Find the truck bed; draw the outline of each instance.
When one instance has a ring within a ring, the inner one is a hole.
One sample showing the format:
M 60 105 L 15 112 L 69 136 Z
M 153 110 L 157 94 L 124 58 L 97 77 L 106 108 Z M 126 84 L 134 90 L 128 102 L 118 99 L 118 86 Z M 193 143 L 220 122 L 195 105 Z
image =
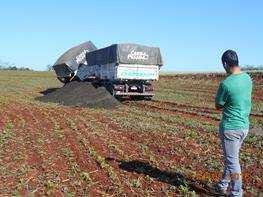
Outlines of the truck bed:
M 85 80 L 85 79 L 93 77 L 104 80 L 154 80 L 158 80 L 159 74 L 159 66 L 157 65 L 150 65 L 128 64 L 107 64 L 105 65 L 84 66 L 81 68 L 79 68 L 77 75 L 81 80 Z

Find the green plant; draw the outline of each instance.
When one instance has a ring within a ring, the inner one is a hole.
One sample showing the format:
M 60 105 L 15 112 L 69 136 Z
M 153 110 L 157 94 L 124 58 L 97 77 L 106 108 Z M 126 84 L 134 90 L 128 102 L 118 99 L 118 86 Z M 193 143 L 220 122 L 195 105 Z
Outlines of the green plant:
M 131 184 L 130 182 L 131 187 L 137 188 L 141 187 L 141 185 L 140 178 L 136 179 L 131 180 Z
M 186 140 L 189 139 L 196 139 L 198 136 L 197 132 L 193 131 L 194 130 L 190 130 L 186 132 L 184 136 L 184 137 Z
M 98 154 L 93 148 L 89 148 L 89 153 L 91 157 L 93 157 L 102 169 L 106 170 L 110 178 L 115 185 L 117 185 L 119 192 L 120 193 L 124 192 L 123 191 L 122 185 L 117 175 L 114 171 L 112 167 L 106 162 L 105 158 L 101 157 L 103 156 L 98 155 Z
M 52 193 L 57 187 L 58 186 L 56 182 L 49 180 L 48 181 L 44 183 L 45 189 L 46 191 L 44 192 L 48 195 L 51 195 Z
M 196 195 L 195 191 L 190 191 L 189 187 L 186 185 L 187 186 L 183 185 L 180 185 L 179 188 L 179 195 L 182 196 L 191 197 L 195 197 Z
M 53 133 L 54 137 L 59 138 L 57 139 L 62 139 L 64 136 L 64 134 L 60 127 L 59 123 L 57 122 L 54 123 Z
M 87 172 L 81 172 L 80 175 L 83 181 L 84 181 L 88 184 L 92 183 L 92 180 L 89 173 Z
M 6 141 L 12 138 L 12 133 L 13 125 L 11 121 L 8 121 L 6 124 L 4 129 L 2 133 L 0 133 L 0 147 L 1 149 L 1 145 L 2 147 Z

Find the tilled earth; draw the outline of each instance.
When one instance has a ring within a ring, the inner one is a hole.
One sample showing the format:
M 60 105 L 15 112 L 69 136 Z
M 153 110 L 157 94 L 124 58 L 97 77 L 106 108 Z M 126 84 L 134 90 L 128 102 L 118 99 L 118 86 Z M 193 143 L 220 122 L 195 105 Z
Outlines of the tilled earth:
M 211 186 L 220 178 L 223 168 L 222 154 L 218 134 L 218 125 L 221 113 L 213 108 L 214 95 L 222 76 L 190 75 L 175 75 L 161 76 L 160 80 L 156 85 L 156 95 L 152 101 L 126 101 L 121 105 L 113 109 L 64 106 L 59 104 L 45 103 L 33 99 L 43 95 L 38 92 L 62 86 L 55 80 L 53 73 L 21 72 L 0 73 L 0 85 L 3 90 L 0 96 L 0 192 L 1 196 L 21 195 L 26 196 L 101 196 L 105 195 L 120 196 L 188 196 L 196 194 L 203 196 L 211 195 L 212 190 Z M 262 152 L 263 140 L 262 136 L 250 133 L 246 139 L 241 151 L 240 157 L 243 174 L 245 196 L 261 196 L 263 191 L 263 163 Z M 253 101 L 254 105 L 251 117 L 251 127 L 263 129 L 263 100 L 261 96 L 263 82 L 261 73 L 254 83 Z

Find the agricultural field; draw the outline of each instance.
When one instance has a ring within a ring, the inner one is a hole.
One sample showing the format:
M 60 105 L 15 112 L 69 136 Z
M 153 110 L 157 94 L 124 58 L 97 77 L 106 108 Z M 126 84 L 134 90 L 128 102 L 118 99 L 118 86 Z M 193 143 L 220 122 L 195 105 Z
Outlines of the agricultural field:
M 152 101 L 125 101 L 115 109 L 68 107 L 50 103 L 45 103 L 35 100 L 44 90 L 61 86 L 52 72 L 32 72 L 0 71 L 0 196 L 103 196 L 193 196 L 197 195 L 206 196 L 211 195 L 211 186 L 218 181 L 223 170 L 222 152 L 218 135 L 218 126 L 221 112 L 214 109 L 214 98 L 217 87 L 224 76 L 220 74 L 176 74 L 162 75 L 156 86 L 156 95 Z M 251 131 L 242 148 L 240 156 L 243 173 L 243 177 L 245 196 L 259 196 L 263 194 L 263 73 L 253 73 L 254 84 L 253 97 L 253 110 L 251 116 Z

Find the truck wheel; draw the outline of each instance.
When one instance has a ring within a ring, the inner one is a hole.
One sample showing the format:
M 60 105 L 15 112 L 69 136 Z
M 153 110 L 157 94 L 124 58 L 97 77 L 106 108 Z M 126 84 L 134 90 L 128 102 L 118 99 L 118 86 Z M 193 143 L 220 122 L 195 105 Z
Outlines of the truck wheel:
M 109 93 L 114 96 L 115 94 L 115 92 L 113 88 L 113 84 L 111 83 L 103 83 L 102 86 L 104 86 Z
M 138 95 L 136 96 L 131 96 L 132 100 L 138 101 L 143 100 L 146 98 L 143 96 Z
M 151 101 L 153 97 L 154 96 L 147 96 L 143 98 L 145 99 L 143 100 L 150 101 Z
M 59 81 L 65 84 L 70 82 L 70 78 L 68 77 L 57 77 Z

